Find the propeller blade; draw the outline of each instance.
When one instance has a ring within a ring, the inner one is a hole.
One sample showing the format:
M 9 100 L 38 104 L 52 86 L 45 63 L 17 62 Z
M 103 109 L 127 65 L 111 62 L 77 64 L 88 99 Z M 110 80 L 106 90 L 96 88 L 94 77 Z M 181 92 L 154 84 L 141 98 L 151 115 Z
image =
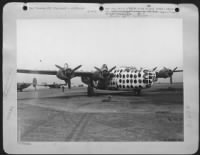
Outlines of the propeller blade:
M 71 71 L 73 72 L 80 68 L 81 67 L 83 66 L 81 65 L 78 66 Z
M 108 71 L 109 73 L 113 71 L 116 67 L 115 65 L 114 67 L 113 67 Z
M 94 67 L 97 71 L 101 72 L 101 69 L 97 68 L 99 67 Z
M 154 71 L 158 68 L 156 67 L 151 70 Z
M 64 68 L 60 66 L 55 64 L 56 67 L 62 70 L 64 70 Z
M 165 67 L 163 67 L 164 70 L 169 70 Z
M 178 67 L 175 67 L 173 70 L 174 73 Z
M 107 84 L 109 81 L 109 80 L 113 75 L 110 73 L 117 67 L 115 66 L 113 67 L 109 70 L 107 70 L 107 65 L 104 64 L 102 68 L 105 68 L 103 70 L 95 66 L 94 68 L 99 72 L 96 72 L 95 76 L 93 77 L 96 77 L 98 79 L 104 80 L 104 82 L 107 86 Z

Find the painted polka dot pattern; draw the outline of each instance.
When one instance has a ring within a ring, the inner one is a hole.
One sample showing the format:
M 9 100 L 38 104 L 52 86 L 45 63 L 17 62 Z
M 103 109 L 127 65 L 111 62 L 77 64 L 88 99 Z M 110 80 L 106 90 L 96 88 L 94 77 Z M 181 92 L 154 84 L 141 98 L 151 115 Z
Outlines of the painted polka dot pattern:
M 118 69 L 113 71 L 114 75 L 114 77 L 110 80 L 109 85 L 110 88 L 128 89 L 130 88 L 133 89 L 136 88 L 134 89 L 140 88 L 138 89 L 147 88 L 153 83 L 153 79 L 155 75 L 155 74 L 147 70 L 132 70 L 122 69 Z

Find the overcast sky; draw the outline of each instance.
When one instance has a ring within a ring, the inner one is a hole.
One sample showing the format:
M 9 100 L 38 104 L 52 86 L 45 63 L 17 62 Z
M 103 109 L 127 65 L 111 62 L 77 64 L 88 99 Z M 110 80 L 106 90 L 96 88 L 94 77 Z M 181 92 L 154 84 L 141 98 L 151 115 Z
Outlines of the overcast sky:
M 99 67 L 105 62 L 110 69 L 113 65 L 121 66 L 131 66 L 153 68 L 157 66 L 160 68 L 164 66 L 171 68 L 179 67 L 179 69 L 183 69 L 182 28 L 182 19 L 141 18 L 125 19 L 121 18 L 119 19 L 63 19 L 29 20 L 17 20 L 17 68 L 29 69 L 52 70 L 57 70 L 55 64 L 63 66 L 66 61 L 72 69 L 80 64 L 84 66 L 79 70 L 89 71 L 94 70 L 94 65 Z M 39 82 L 65 82 L 59 80 L 54 76 L 36 75 L 18 74 L 18 82 L 30 82 L 33 77 L 37 77 Z M 182 81 L 182 74 L 178 73 L 174 77 L 174 81 Z

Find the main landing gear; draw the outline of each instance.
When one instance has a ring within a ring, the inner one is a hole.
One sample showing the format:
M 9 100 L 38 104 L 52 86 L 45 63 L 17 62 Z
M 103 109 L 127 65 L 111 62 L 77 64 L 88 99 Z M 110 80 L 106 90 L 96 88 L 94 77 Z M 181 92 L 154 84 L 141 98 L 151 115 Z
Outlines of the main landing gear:
M 88 96 L 94 96 L 95 92 L 94 94 L 94 88 L 90 86 L 88 86 L 87 91 Z
M 94 96 L 95 95 L 94 88 L 93 81 L 90 77 L 89 81 L 87 91 L 88 96 Z

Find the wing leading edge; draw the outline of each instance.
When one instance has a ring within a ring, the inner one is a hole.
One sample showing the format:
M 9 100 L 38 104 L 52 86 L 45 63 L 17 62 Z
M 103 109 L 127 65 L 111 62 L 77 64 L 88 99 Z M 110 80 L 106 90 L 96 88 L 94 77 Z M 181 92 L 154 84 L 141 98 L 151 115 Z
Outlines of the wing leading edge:
M 43 74 L 52 75 L 56 75 L 57 73 L 57 71 L 49 70 L 35 70 L 21 69 L 17 69 L 17 72 L 20 73 L 34 74 Z
M 56 75 L 57 73 L 57 71 L 53 70 L 35 70 L 21 69 L 17 69 L 17 72 L 20 73 L 35 74 L 43 74 L 52 75 Z M 76 76 L 83 77 L 81 76 L 86 77 L 92 77 L 94 73 L 90 72 L 84 72 L 78 71 L 80 72 L 74 72 L 74 76 Z

